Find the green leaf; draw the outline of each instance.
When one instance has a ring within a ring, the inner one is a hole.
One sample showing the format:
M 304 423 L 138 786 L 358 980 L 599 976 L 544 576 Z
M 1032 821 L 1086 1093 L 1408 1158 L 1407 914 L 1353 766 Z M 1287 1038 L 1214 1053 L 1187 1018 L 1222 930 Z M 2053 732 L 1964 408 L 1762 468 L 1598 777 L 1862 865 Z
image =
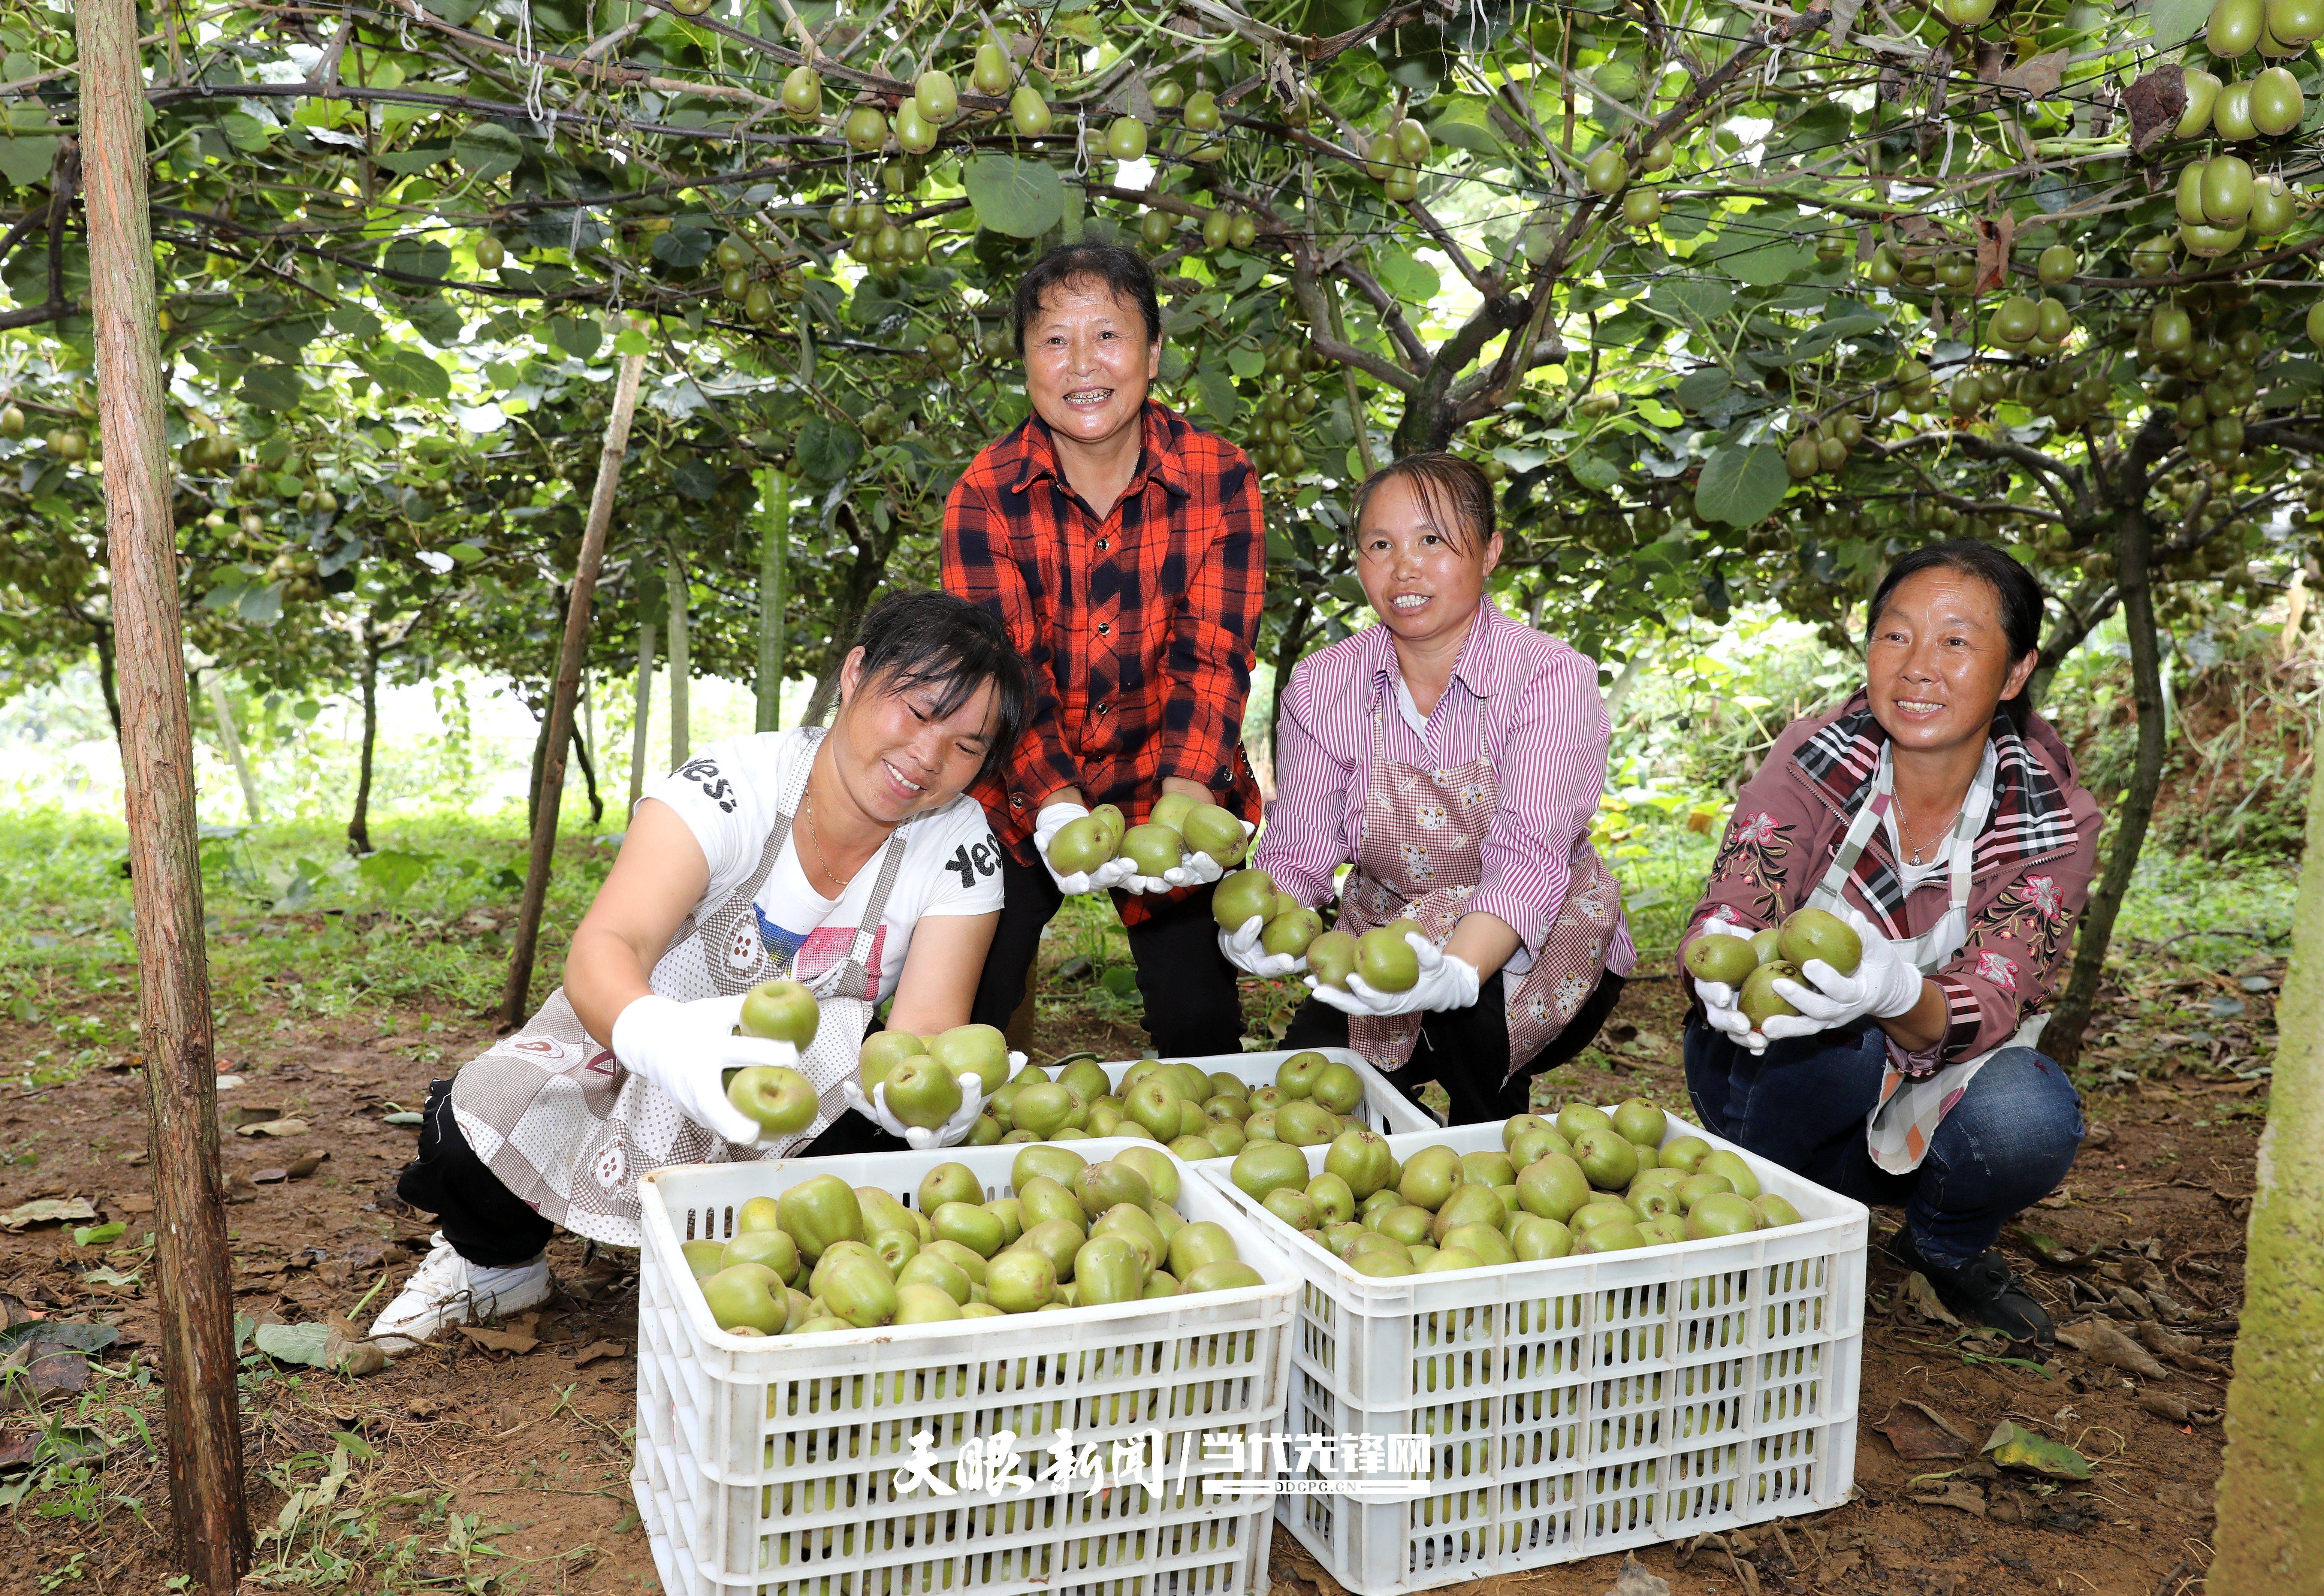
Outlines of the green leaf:
M 700 503 L 707 503 L 715 497 L 718 486 L 717 474 L 715 468 L 700 458 L 682 461 L 672 473 L 671 484 L 681 495 Z
M 278 1361 L 318 1368 L 325 1366 L 328 1330 L 324 1324 L 259 1324 L 252 1336 L 257 1350 Z
M 472 175 L 485 181 L 514 171 L 525 152 L 522 140 L 514 132 L 493 123 L 476 121 L 466 127 L 453 142 L 451 152 L 454 161 Z
M 1063 183 L 1055 169 L 1043 161 L 988 153 L 972 160 L 964 170 L 962 180 L 981 226 L 1011 237 L 1035 238 L 1058 225 L 1064 215 L 1065 198 Z
M 476 563 L 486 558 L 485 551 L 475 544 L 464 541 L 448 546 L 444 552 L 457 564 L 464 565 Z
M 559 315 L 549 318 L 548 329 L 551 342 L 558 348 L 580 359 L 586 360 L 596 355 L 604 341 L 603 324 L 592 317 L 577 318 Z
M 2147 10 L 2157 55 L 2163 55 L 2177 49 L 2204 29 L 2216 0 L 2147 0 L 2142 9 Z
M 107 1246 L 120 1239 L 126 1232 L 126 1224 L 121 1222 L 111 1222 L 98 1225 L 76 1227 L 73 1232 L 74 1245 L 84 1247 L 99 1247 Z
M 1432 136 L 1437 142 L 1480 154 L 1492 155 L 1502 153 L 1503 143 L 1480 103 L 1470 97 L 1441 97 L 1446 108 L 1427 125 Z
M 800 429 L 798 439 L 798 459 L 802 471 L 817 481 L 831 482 L 842 477 L 862 457 L 864 441 L 853 427 L 820 415 L 810 418 Z
M 420 352 L 389 344 L 355 355 L 358 364 L 391 395 L 423 401 L 442 401 L 450 395 L 450 376 L 442 365 Z
M 1757 523 L 1781 503 L 1791 480 L 1781 453 L 1772 444 L 1726 445 L 1712 451 L 1699 478 L 1695 498 L 1696 512 L 1703 519 L 1745 527 Z
M 1578 482 L 1604 493 L 1611 493 L 1620 485 L 1621 473 L 1613 464 L 1586 450 L 1577 449 L 1567 459 L 1568 469 Z
M 1682 279 L 1669 278 L 1655 281 L 1646 299 L 1652 311 L 1681 325 L 1705 326 L 1727 312 L 1733 303 L 1734 292 L 1731 284 L 1715 278 Z
M 1838 317 L 1826 321 L 1796 339 L 1790 348 L 1794 359 L 1807 359 L 1821 355 L 1840 339 L 1882 328 L 1886 324 L 1880 317 L 1868 313 L 1858 313 Z
M 1247 380 L 1259 378 L 1265 369 L 1265 356 L 1257 350 L 1239 346 L 1228 351 L 1228 365 L 1237 378 Z
M 2089 1461 L 2071 1446 L 2048 1440 L 2006 1418 L 1997 1425 L 1982 1450 L 2000 1466 L 2024 1469 L 2057 1478 L 2079 1480 L 2091 1479 L 2092 1466 Z
M 1676 402 L 1682 409 L 1691 411 L 1701 411 L 1708 409 L 1733 389 L 1732 378 L 1725 369 L 1718 366 L 1705 366 L 1690 373 L 1676 384 L 1674 396 Z
M 650 348 L 650 341 L 644 331 L 632 328 L 625 328 L 615 338 L 614 347 L 617 354 L 625 356 L 648 355 Z
M 1194 385 L 1205 413 L 1213 420 L 1222 425 L 1231 424 L 1240 413 L 1240 401 L 1229 373 L 1214 365 L 1205 365 L 1196 370 Z
M 0 136 L 0 177 L 5 177 L 11 187 L 23 187 L 43 181 L 51 172 L 58 139 L 51 136 Z
M 1720 263 L 1724 270 L 1742 282 L 1759 287 L 1772 287 L 1794 272 L 1810 267 L 1816 263 L 1812 247 L 1785 241 L 1775 241 L 1753 249 L 1722 256 Z
M 1405 250 L 1390 246 L 1373 250 L 1373 260 L 1377 275 L 1382 286 L 1397 298 L 1413 305 L 1425 305 L 1434 298 L 1442 284 L 1436 271 Z
M 364 882 L 392 903 L 398 900 L 425 876 L 434 862 L 433 855 L 392 850 L 380 850 L 361 858 L 356 871 Z
M 287 366 L 269 364 L 254 366 L 244 374 L 239 390 L 240 397 L 254 408 L 278 416 L 296 408 L 305 391 L 297 374 Z
M 280 617 L 282 595 L 281 584 L 244 587 L 237 595 L 236 610 L 242 619 L 260 627 L 270 626 Z

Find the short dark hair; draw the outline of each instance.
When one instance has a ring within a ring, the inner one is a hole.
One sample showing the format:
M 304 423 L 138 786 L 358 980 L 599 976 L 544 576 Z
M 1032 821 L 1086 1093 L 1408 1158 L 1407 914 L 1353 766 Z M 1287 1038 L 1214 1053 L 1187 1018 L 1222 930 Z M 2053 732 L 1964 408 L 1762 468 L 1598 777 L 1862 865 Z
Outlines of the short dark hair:
M 1093 241 L 1062 243 L 1049 249 L 1019 280 L 1011 303 L 1016 345 L 1021 355 L 1029 324 L 1042 309 L 1045 297 L 1051 289 L 1081 281 L 1100 284 L 1114 297 L 1131 300 L 1141 313 L 1149 346 L 1162 339 L 1162 320 L 1154 275 L 1145 258 L 1127 246 Z
M 1994 591 L 2013 663 L 2039 649 L 2045 599 L 2040 582 L 2024 564 L 2000 548 L 1975 539 L 1947 539 L 1907 551 L 1891 563 L 1874 593 L 1868 612 L 1866 643 L 1869 646 L 1887 602 L 1902 581 L 1927 570 L 1943 569 L 1980 579 Z M 2004 702 L 2004 710 L 2022 731 L 2028 706 L 2022 693 Z
M 938 719 L 951 715 L 989 681 L 994 688 L 999 716 L 982 772 L 997 770 L 1025 730 L 1031 708 L 1031 677 L 1028 666 L 993 613 L 965 599 L 936 589 L 891 593 L 874 603 L 863 615 L 854 644 L 863 654 L 860 679 L 863 683 L 881 682 L 881 691 L 893 693 L 921 685 L 940 688 L 934 710 Z
M 1377 491 L 1388 481 L 1400 478 L 1410 481 L 1433 511 L 1451 513 L 1445 518 L 1459 524 L 1444 529 L 1454 535 L 1453 548 L 1464 556 L 1473 550 L 1463 540 L 1473 533 L 1475 550 L 1480 550 L 1495 537 L 1498 512 L 1490 483 L 1475 462 L 1445 451 L 1429 451 L 1406 456 L 1374 472 L 1358 488 L 1353 499 L 1351 536 L 1360 532 L 1365 511 Z

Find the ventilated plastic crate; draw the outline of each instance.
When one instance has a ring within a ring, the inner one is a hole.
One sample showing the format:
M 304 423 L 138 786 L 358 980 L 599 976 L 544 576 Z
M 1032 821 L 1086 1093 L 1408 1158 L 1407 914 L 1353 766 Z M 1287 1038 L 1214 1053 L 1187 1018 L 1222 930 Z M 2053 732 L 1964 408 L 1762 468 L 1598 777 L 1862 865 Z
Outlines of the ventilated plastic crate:
M 1296 1271 L 1282 1239 L 1180 1163 L 1180 1213 L 1221 1223 L 1267 1283 L 1240 1290 L 1063 1311 L 774 1339 L 735 1336 L 718 1330 L 679 1249 L 687 1239 L 729 1237 L 741 1204 L 823 1174 L 887 1190 L 909 1207 L 925 1172 L 947 1160 L 968 1167 L 994 1195 L 1006 1195 L 1018 1145 L 663 1168 L 643 1178 L 637 1455 L 631 1482 L 664 1586 L 674 1596 L 930 1596 L 936 1592 L 1076 1592 L 1100 1596 L 1240 1596 L 1265 1591 L 1272 1496 L 1232 1490 L 1271 1479 L 1250 1437 L 1283 1427 Z M 959 1471 L 972 1442 L 989 1443 L 1005 1429 L 1033 1490 L 993 1489 Z M 1103 1492 L 1042 1485 L 1068 1430 L 1074 1460 L 1096 1456 L 1110 1478 Z M 1133 1144 L 1108 1138 L 1072 1145 L 1093 1161 Z M 939 1495 L 908 1473 L 921 1460 L 955 1494 Z M 1116 1464 L 1146 1460 L 1149 1483 L 1128 1482 Z
M 1869 1213 L 1866 1208 L 1674 1118 L 1665 1139 L 1689 1134 L 1740 1154 L 1764 1187 L 1791 1200 L 1803 1222 L 1741 1236 L 1440 1274 L 1380 1278 L 1359 1275 L 1232 1187 L 1228 1159 L 1195 1166 L 1250 1215 L 1276 1226 L 1305 1274 L 1295 1339 L 1291 1432 L 1383 1438 L 1368 1454 L 1296 1457 L 1277 1515 L 1340 1582 L 1363 1596 L 1417 1591 L 1838 1506 L 1849 1496 L 1854 1461 Z M 1499 1121 L 1388 1138 L 1399 1160 L 1437 1143 L 1463 1153 L 1502 1147 Z M 1391 1471 L 1399 1435 L 1420 1465 Z M 1316 1172 L 1328 1148 L 1305 1149 Z
M 1385 1135 L 1434 1130 L 1438 1126 L 1433 1114 L 1409 1099 L 1354 1050 L 1345 1048 L 1318 1048 L 1184 1056 L 1166 1062 L 1185 1062 L 1208 1074 L 1225 1072 L 1255 1087 L 1273 1084 L 1280 1065 L 1298 1052 L 1314 1051 L 1353 1067 L 1364 1084 L 1364 1098 L 1350 1117 Z M 1118 1086 L 1122 1075 L 1138 1061 L 1102 1062 L 1110 1080 Z

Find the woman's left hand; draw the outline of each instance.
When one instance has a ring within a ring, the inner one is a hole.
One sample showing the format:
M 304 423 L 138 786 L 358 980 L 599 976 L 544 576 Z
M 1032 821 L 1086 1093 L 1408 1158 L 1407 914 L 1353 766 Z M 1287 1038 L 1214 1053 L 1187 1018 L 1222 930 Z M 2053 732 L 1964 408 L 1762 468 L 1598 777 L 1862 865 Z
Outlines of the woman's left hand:
M 1311 973 L 1306 982 L 1320 1001 L 1353 1016 L 1380 1017 L 1471 1007 L 1478 1000 L 1481 979 L 1476 967 L 1459 956 L 1443 951 L 1417 930 L 1406 933 L 1406 942 L 1415 949 L 1419 974 L 1412 988 L 1401 992 L 1383 992 L 1355 974 L 1349 974 L 1345 991 L 1323 983 Z
M 1921 1001 L 1924 979 L 1921 972 L 1854 909 L 1842 906 L 1839 913 L 1858 933 L 1863 952 L 1855 972 L 1844 976 L 1824 960 L 1810 959 L 1801 970 L 1807 981 L 1775 980 L 1771 988 L 1800 1012 L 1796 1016 L 1773 1015 L 1761 1023 L 1761 1033 L 1773 1041 L 1848 1027 L 1863 1019 L 1893 1019 L 1911 1011 Z

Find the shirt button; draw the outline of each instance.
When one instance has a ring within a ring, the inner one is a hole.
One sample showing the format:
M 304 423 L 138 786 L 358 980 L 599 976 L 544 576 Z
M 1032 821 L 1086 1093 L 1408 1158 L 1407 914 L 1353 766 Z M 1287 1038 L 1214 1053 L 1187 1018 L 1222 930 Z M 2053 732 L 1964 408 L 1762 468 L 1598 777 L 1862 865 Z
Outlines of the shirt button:
M 1110 706 L 1102 702 L 1094 706 L 1094 713 L 1101 715 L 1108 713 Z
M 1021 809 L 1025 807 L 1027 800 L 1025 795 L 1019 793 L 1011 796 L 1010 803 L 1013 808 Z
M 1096 544 L 1097 549 L 1102 552 L 1110 550 L 1110 540 L 1102 538 Z
M 1110 623 L 1100 623 L 1096 628 L 1096 632 L 1099 636 L 1110 636 L 1111 631 Z

